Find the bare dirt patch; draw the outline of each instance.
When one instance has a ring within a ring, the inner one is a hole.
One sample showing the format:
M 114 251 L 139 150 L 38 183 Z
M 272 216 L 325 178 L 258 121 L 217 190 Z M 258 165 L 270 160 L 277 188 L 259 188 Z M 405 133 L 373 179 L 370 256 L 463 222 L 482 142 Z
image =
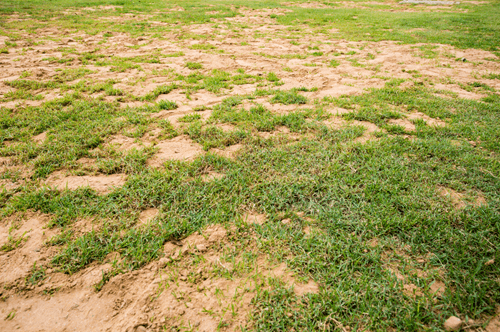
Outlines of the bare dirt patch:
M 389 120 L 390 125 L 391 124 L 402 126 L 405 130 L 410 131 L 414 131 L 415 129 L 415 125 L 409 121 L 405 119 L 393 119 Z
M 112 269 L 111 261 L 119 259 L 119 255 L 112 255 L 101 265 L 93 265 L 71 276 L 52 271 L 48 271 L 47 278 L 43 284 L 31 290 L 12 294 L 4 301 L 0 303 L 0 311 L 5 316 L 15 311 L 15 318 L 4 322 L 6 328 L 27 331 L 37 331 L 56 327 L 63 330 L 77 329 L 81 331 L 103 331 L 119 329 L 125 331 L 159 331 L 165 327 L 174 328 L 186 325 L 196 327 L 200 331 L 215 331 L 222 318 L 226 324 L 225 330 L 231 331 L 246 325 L 247 319 L 252 307 L 251 300 L 261 288 L 268 288 L 268 278 L 275 278 L 293 287 L 298 296 L 319 292 L 319 286 L 312 279 L 306 283 L 297 282 L 292 272 L 283 264 L 270 263 L 263 254 L 243 270 L 238 269 L 239 264 L 232 264 L 223 258 L 223 252 L 231 247 L 227 242 L 228 231 L 223 227 L 213 224 L 202 231 L 191 235 L 181 242 L 167 242 L 164 249 L 165 257 L 138 270 L 112 277 L 99 293 L 92 287 L 99 282 L 103 274 Z M 51 296 L 44 296 L 44 292 L 57 289 Z M 203 257 L 202 263 L 195 263 L 194 257 Z
M 230 159 L 234 159 L 236 156 L 239 150 L 243 148 L 243 145 L 241 144 L 237 144 L 233 145 L 226 147 L 223 149 L 216 148 L 211 150 L 212 151 L 219 155 L 223 156 Z
M 58 233 L 56 230 L 45 228 L 52 217 L 46 214 L 28 212 L 24 215 L 15 215 L 8 218 L 0 224 L 0 245 L 3 249 L 0 253 L 0 286 L 7 287 L 19 283 L 24 283 L 24 279 L 28 276 L 35 262 L 42 263 L 54 254 L 58 249 L 44 246 L 44 243 L 54 235 Z
M 164 161 L 170 160 L 187 161 L 195 159 L 199 155 L 203 153 L 201 146 L 184 136 L 180 136 L 171 140 L 158 143 L 155 147 L 159 149 L 155 156 L 148 161 L 148 165 L 153 167 L 157 167 L 161 166 Z
M 420 112 L 413 112 L 408 115 L 407 118 L 409 120 L 421 119 L 425 121 L 427 125 L 432 126 L 444 127 L 447 124 L 443 120 L 432 118 L 425 114 Z
M 500 307 L 499 305 L 496 309 L 496 313 L 494 317 L 491 318 L 491 319 L 485 328 L 486 331 L 489 332 L 499 332 L 500 330 Z
M 380 128 L 376 125 L 370 122 L 364 121 L 359 121 L 355 120 L 351 122 L 351 123 L 355 125 L 360 125 L 366 128 L 366 129 L 362 136 L 359 137 L 354 140 L 354 142 L 359 143 L 365 143 L 370 140 L 375 140 L 376 138 L 373 134 L 378 131 L 380 131 Z
M 201 178 L 203 182 L 210 182 L 214 180 L 221 179 L 224 177 L 224 174 L 219 173 L 215 172 L 210 172 L 206 174 L 203 174 L 201 177 Z
M 296 2 L 298 3 L 291 2 L 287 2 L 285 3 L 281 3 L 286 6 L 305 8 L 330 8 L 330 7 L 322 3 L 318 2 Z
M 141 149 L 148 146 L 151 146 L 152 144 L 148 142 L 144 142 L 140 140 L 132 138 L 119 134 L 119 135 L 112 136 L 107 144 L 107 145 L 117 149 L 119 151 L 128 151 L 134 149 Z
M 42 143 L 46 140 L 47 134 L 48 133 L 44 132 L 42 133 L 37 135 L 33 137 L 33 140 L 38 143 Z
M 60 190 L 68 189 L 73 190 L 83 187 L 89 187 L 101 194 L 106 194 L 118 187 L 122 187 L 126 180 L 126 176 L 122 174 L 87 176 L 66 176 L 64 172 L 58 171 L 50 175 L 46 182 L 47 185 L 56 187 Z
M 439 195 L 449 200 L 453 204 L 454 208 L 458 209 L 462 209 L 469 205 L 476 207 L 478 207 L 487 203 L 484 197 L 479 193 L 475 195 L 476 197 L 472 200 L 468 200 L 466 195 L 458 192 L 450 188 L 443 187 L 439 187 L 438 190 Z
M 434 297 L 440 297 L 446 292 L 446 286 L 443 281 L 445 272 L 438 268 L 426 266 L 424 270 L 421 266 L 429 263 L 429 257 L 424 257 L 416 259 L 411 258 L 402 251 L 397 250 L 394 252 L 388 252 L 383 253 L 382 258 L 386 263 L 386 269 L 394 275 L 401 284 L 403 293 L 408 296 L 413 297 L 423 296 L 426 293 Z M 425 287 L 417 286 L 413 280 L 420 279 L 424 282 Z M 368 242 L 369 247 L 376 247 L 373 241 Z
M 254 224 L 261 225 L 265 223 L 266 219 L 267 219 L 265 214 L 261 214 L 253 212 L 247 212 L 243 217 L 243 221 L 250 224 Z
M 143 211 L 139 214 L 139 218 L 138 220 L 139 224 L 144 224 L 152 220 L 158 215 L 159 211 L 158 209 L 154 208 L 150 208 Z
M 92 231 L 98 231 L 100 227 L 100 225 L 96 219 L 92 218 L 81 218 L 77 220 L 71 225 L 71 229 L 75 232 L 75 234 L 79 236 L 83 235 Z

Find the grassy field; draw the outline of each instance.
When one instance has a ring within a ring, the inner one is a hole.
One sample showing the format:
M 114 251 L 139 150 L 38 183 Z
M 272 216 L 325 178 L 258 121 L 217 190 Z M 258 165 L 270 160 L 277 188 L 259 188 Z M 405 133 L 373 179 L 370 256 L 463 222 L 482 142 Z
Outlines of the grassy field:
M 449 316 L 460 317 L 463 331 L 500 331 L 500 1 L 467 1 L 448 6 L 404 5 L 394 1 L 225 1 L 2 0 L 0 4 L 0 315 L 0 330 L 5 331 L 351 331 L 442 331 Z

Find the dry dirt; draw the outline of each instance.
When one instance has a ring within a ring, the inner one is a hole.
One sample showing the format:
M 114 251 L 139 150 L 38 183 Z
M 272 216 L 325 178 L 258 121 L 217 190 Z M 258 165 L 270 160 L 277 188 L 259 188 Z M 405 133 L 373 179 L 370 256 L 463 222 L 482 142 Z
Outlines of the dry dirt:
M 199 144 L 193 142 L 188 138 L 183 136 L 179 136 L 171 140 L 162 142 L 155 146 L 159 150 L 152 159 L 148 160 L 148 165 L 153 167 L 157 167 L 161 166 L 164 161 L 169 160 L 174 160 L 187 161 L 192 160 L 199 155 L 203 153 L 203 150 Z
M 66 331 L 141 331 L 141 325 L 151 331 L 159 331 L 162 325 L 174 327 L 189 326 L 196 327 L 198 331 L 215 331 L 222 319 L 229 325 L 222 330 L 233 330 L 239 325 L 244 325 L 251 308 L 250 302 L 258 289 L 266 288 L 268 278 L 276 278 L 293 288 L 298 296 L 319 291 L 319 286 L 311 280 L 306 283 L 296 281 L 292 272 L 283 264 L 272 263 L 264 256 L 260 255 L 250 268 L 237 272 L 236 277 L 228 278 L 223 276 L 225 272 L 233 272 L 239 267 L 223 260 L 222 252 L 231 247 L 227 242 L 227 230 L 220 226 L 214 225 L 179 242 L 167 242 L 164 247 L 164 258 L 135 271 L 115 276 L 97 293 L 93 287 L 101 281 L 102 273 L 111 270 L 113 261 L 120 259 L 118 254 L 109 256 L 102 265 L 95 264 L 73 275 L 69 275 L 47 270 L 48 278 L 40 287 L 26 286 L 2 291 L 7 300 L 0 302 L 0 312 L 5 317 L 14 312 L 15 319 L 2 321 L 5 331 L 45 331 L 49 330 Z M 46 216 L 31 215 L 17 233 L 30 229 L 35 229 L 21 251 L 0 256 L 3 262 L 0 274 L 3 280 L 11 283 L 24 277 L 35 260 L 50 255 L 44 250 L 34 253 L 36 249 L 43 248 L 43 241 L 50 235 L 40 235 Z M 152 218 L 159 211 L 152 209 L 141 212 L 140 222 Z M 193 265 L 192 256 L 202 256 L 205 263 Z M 260 215 L 248 215 L 250 220 L 261 220 L 266 217 Z
M 122 174 L 103 175 L 91 176 L 66 176 L 63 171 L 58 171 L 51 174 L 46 181 L 47 186 L 55 187 L 60 190 L 66 190 L 64 189 L 74 190 L 83 187 L 89 187 L 101 194 L 106 194 L 113 190 L 114 188 L 123 186 L 126 180 L 126 176 Z

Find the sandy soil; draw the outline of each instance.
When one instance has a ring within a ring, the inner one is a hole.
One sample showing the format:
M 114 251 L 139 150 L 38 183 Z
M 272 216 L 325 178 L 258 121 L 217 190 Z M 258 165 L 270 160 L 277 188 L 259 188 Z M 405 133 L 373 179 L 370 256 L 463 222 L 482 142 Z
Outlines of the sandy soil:
M 48 278 L 44 283 L 37 286 L 21 286 L 14 281 L 24 278 L 34 262 L 50 256 L 44 248 L 35 253 L 36 249 L 43 248 L 43 242 L 50 234 L 41 235 L 46 217 L 30 213 L 18 233 L 30 228 L 34 230 L 24 246 L 10 254 L 3 254 L 0 258 L 3 262 L 0 277 L 4 284 L 16 285 L 1 294 L 7 299 L 0 303 L 0 312 L 5 316 L 15 311 L 15 319 L 3 321 L 2 325 L 6 330 L 39 331 L 51 330 L 66 331 L 142 331 L 146 329 L 157 332 L 165 324 L 173 327 L 192 326 L 201 331 L 215 331 L 222 318 L 228 325 L 224 330 L 233 330 L 240 324 L 244 325 L 251 308 L 250 302 L 257 290 L 267 278 L 278 278 L 293 288 L 297 295 L 319 292 L 319 286 L 311 280 L 306 283 L 298 282 L 284 264 L 273 264 L 264 256 L 260 256 L 251 268 L 237 278 L 229 279 L 215 275 L 214 269 L 230 270 L 237 268 L 221 261 L 221 255 L 227 246 L 227 230 L 219 226 L 211 226 L 198 233 L 191 235 L 183 241 L 167 242 L 164 247 L 164 258 L 135 271 L 112 277 L 98 293 L 93 287 L 100 282 L 103 273 L 111 269 L 113 261 L 120 259 L 118 254 L 109 256 L 103 264 L 91 266 L 73 275 L 69 275 L 47 270 Z M 141 223 L 150 221 L 159 212 L 153 208 L 142 212 L 140 218 Z M 187 255 L 203 256 L 205 263 L 191 267 Z M 266 220 L 264 215 L 247 214 L 248 222 L 262 223 Z M 235 314 L 223 309 L 232 306 Z

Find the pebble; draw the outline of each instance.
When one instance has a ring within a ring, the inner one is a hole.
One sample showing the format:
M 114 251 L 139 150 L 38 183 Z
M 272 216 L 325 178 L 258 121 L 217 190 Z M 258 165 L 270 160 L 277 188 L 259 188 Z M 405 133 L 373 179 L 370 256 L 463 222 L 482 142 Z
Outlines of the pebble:
M 459 331 L 461 328 L 463 323 L 461 319 L 457 317 L 453 316 L 450 316 L 444 323 L 444 329 L 447 331 Z
M 142 325 L 137 327 L 136 326 L 135 332 L 147 332 L 147 329 L 143 326 Z

